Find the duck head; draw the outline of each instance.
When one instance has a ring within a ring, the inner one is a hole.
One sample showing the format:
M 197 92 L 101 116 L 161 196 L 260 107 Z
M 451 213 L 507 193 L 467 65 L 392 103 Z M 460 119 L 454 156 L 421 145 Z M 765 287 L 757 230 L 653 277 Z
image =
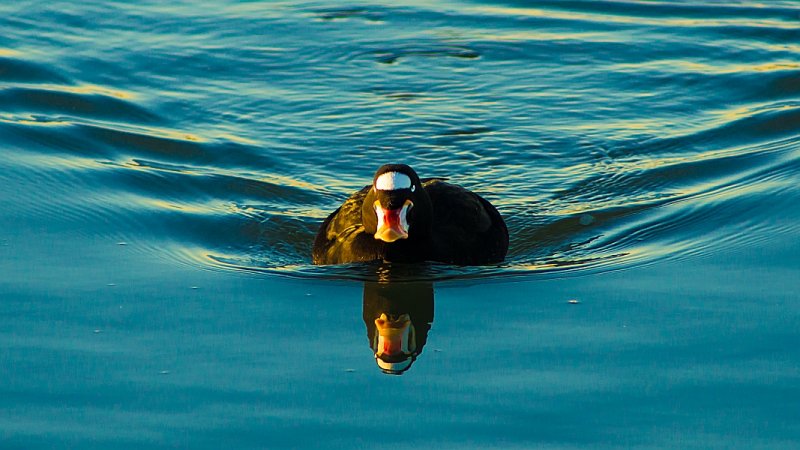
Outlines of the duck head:
M 429 234 L 432 211 L 430 199 L 425 191 L 417 174 L 411 167 L 403 164 L 388 164 L 379 168 L 374 176 L 372 186 L 364 201 L 362 208 L 362 219 L 366 232 L 373 235 L 375 239 L 390 243 L 400 240 L 427 236 Z

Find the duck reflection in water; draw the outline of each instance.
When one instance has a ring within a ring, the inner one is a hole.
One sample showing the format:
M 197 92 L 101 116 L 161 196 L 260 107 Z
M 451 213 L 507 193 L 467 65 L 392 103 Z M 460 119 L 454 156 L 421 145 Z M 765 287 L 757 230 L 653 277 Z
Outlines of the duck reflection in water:
M 366 282 L 364 286 L 363 305 L 363 319 L 367 328 L 367 335 L 378 366 L 384 373 L 398 375 L 407 371 L 421 353 L 433 321 L 434 313 L 434 295 L 433 284 L 429 282 L 390 283 L 386 282 Z

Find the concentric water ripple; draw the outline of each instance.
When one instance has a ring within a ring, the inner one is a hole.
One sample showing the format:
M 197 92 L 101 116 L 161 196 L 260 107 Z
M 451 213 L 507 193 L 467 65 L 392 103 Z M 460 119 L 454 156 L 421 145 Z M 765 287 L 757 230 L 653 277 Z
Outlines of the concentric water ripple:
M 86 10 L 66 2 L 0 7 L 5 35 L 0 40 L 0 137 L 9 156 L 0 177 L 9 187 L 35 176 L 38 189 L 5 200 L 22 217 L 53 218 L 54 225 L 128 244 L 154 258 L 168 258 L 207 269 L 355 279 L 375 277 L 374 266 L 311 267 L 310 246 L 320 221 L 353 191 L 368 183 L 374 168 L 385 162 L 406 162 L 424 177 L 442 176 L 478 192 L 497 205 L 507 220 L 512 240 L 507 262 L 496 267 L 462 268 L 432 264 L 418 269 L 416 277 L 435 279 L 613 270 L 660 260 L 707 253 L 734 243 L 755 245 L 773 235 L 797 233 L 799 225 L 772 219 L 796 202 L 800 157 L 800 73 L 797 23 L 800 11 L 793 3 L 696 5 L 674 2 L 538 2 L 534 9 L 525 2 L 420 2 L 404 6 L 363 4 L 343 9 L 332 2 L 221 4 L 199 13 L 187 5 L 96 6 L 110 11 L 89 22 Z M 30 18 L 57 14 L 60 29 L 48 29 Z M 46 54 L 38 50 L 43 40 L 60 50 Z M 95 42 L 90 52 L 81 45 L 86 38 Z

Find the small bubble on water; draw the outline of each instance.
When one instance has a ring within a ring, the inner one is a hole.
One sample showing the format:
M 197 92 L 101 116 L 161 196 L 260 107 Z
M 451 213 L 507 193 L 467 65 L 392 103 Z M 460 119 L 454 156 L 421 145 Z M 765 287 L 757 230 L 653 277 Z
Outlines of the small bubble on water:
M 98 329 L 94 329 L 93 332 L 94 334 L 98 334 L 102 333 L 102 330 Z
M 199 287 L 197 286 L 191 286 L 190 289 L 195 290 L 199 289 Z
M 350 373 L 356 372 L 356 370 L 351 368 L 347 368 L 346 370 L 345 368 L 345 372 Z
M 112 287 L 116 286 L 116 283 L 108 283 L 107 286 Z
M 584 226 L 592 225 L 595 221 L 595 217 L 590 214 L 583 214 L 579 219 L 579 223 Z
M 128 245 L 128 243 L 123 241 L 119 242 L 116 244 L 120 246 L 124 246 Z
M 170 374 L 170 371 L 168 370 L 163 370 L 158 373 L 161 375 L 166 375 Z
M 568 303 L 571 304 L 579 304 L 580 302 L 579 300 L 575 299 L 572 299 L 568 300 Z

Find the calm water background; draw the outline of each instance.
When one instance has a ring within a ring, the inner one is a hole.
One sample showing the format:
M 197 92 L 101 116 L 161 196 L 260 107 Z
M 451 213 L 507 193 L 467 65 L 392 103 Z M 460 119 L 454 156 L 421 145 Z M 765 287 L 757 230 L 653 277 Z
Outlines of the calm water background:
M 71 2 L 55 0 L 0 4 L 0 400 L 0 448 L 345 448 L 389 445 L 399 448 L 797 448 L 800 444 L 800 121 L 800 6 L 795 2 L 420 1 L 385 4 L 374 2 Z M 423 266 L 409 277 L 435 283 L 435 318 L 419 361 L 402 377 L 383 375 L 375 365 L 362 316 L 362 280 L 380 278 L 374 267 L 311 267 L 310 243 L 320 221 L 385 162 L 406 162 L 424 177 L 444 176 L 484 195 L 504 213 L 512 236 L 509 258 L 501 267 Z

